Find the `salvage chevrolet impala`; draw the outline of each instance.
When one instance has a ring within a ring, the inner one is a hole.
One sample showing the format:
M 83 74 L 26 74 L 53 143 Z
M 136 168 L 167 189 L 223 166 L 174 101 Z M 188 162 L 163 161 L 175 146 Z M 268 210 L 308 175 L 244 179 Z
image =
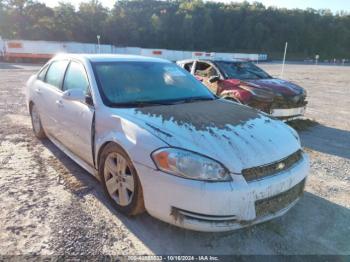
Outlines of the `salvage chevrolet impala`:
M 301 148 L 299 137 L 295 131 L 280 121 L 269 118 L 266 114 L 249 107 L 217 97 L 187 71 L 172 63 L 165 60 L 135 56 L 111 55 L 58 55 L 51 60 L 36 74 L 27 81 L 27 103 L 31 117 L 34 134 L 40 139 L 47 137 L 59 148 L 86 170 L 100 180 L 109 199 L 118 211 L 127 215 L 136 215 L 146 211 L 152 216 L 177 226 L 200 231 L 227 231 L 262 222 L 286 213 L 301 197 L 309 167 L 308 158 Z

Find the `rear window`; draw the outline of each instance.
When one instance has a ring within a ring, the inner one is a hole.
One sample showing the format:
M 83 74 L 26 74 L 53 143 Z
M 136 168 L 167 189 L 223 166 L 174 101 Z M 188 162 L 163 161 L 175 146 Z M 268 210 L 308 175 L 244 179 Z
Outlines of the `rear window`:
M 46 74 L 45 82 L 49 84 L 58 88 L 60 88 L 66 68 L 67 68 L 68 62 L 67 60 L 63 60 L 59 61 L 56 61 L 52 62 Z
M 46 80 L 45 79 L 46 74 L 48 67 L 48 65 L 47 65 L 43 67 L 38 74 L 37 80 L 38 79 L 42 81 Z

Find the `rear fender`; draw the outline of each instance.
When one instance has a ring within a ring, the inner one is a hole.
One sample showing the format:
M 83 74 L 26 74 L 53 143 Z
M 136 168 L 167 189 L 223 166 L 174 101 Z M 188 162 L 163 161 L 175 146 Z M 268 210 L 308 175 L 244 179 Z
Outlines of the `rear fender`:
M 31 75 L 29 79 L 27 81 L 25 85 L 25 89 L 26 105 L 29 113 L 29 109 L 30 102 L 34 100 L 32 90 L 30 90 L 30 89 L 37 77 L 37 75 L 36 74 L 32 75 Z

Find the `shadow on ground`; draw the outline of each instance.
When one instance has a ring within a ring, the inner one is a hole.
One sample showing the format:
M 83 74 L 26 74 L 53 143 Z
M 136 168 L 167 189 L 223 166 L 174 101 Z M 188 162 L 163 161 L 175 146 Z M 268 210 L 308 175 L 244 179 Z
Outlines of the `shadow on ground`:
M 343 130 L 331 127 L 325 126 L 320 124 L 315 126 L 311 127 L 305 131 L 299 132 L 301 139 L 303 147 L 305 147 L 320 152 L 337 156 L 344 158 L 350 159 L 350 131 Z
M 4 69 L 6 70 L 11 69 L 30 70 L 36 70 L 34 71 L 41 69 L 39 68 L 45 64 L 43 62 L 35 63 L 20 63 L 12 64 L 14 63 L 1 62 L 0 60 L 0 69 Z
M 225 233 L 203 233 L 186 230 L 169 225 L 153 218 L 146 213 L 135 218 L 128 218 L 115 211 L 102 191 L 102 187 L 99 182 L 76 164 L 54 145 L 49 140 L 42 142 L 64 166 L 69 170 L 70 174 L 80 181 L 86 187 L 72 192 L 81 197 L 91 194 L 104 204 L 111 214 L 117 216 L 134 235 L 138 238 L 151 250 L 156 254 L 221 254 L 346 254 L 350 254 L 350 229 L 349 225 L 350 217 L 350 210 L 319 197 L 310 193 L 306 193 L 296 206 L 284 216 L 263 224 L 257 225 L 253 227 Z
M 7 63 L 4 63 L 0 62 L 0 69 L 21 69 L 21 68 L 15 65 Z

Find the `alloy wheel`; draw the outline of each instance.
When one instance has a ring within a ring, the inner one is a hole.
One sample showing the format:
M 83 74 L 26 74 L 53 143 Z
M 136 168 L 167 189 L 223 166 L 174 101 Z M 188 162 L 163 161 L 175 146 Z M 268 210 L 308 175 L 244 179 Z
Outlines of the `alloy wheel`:
M 134 193 L 135 189 L 134 182 L 134 178 L 130 168 L 126 159 L 120 154 L 113 152 L 106 157 L 104 168 L 104 177 L 107 190 L 112 199 L 120 206 L 126 206 L 130 204 L 133 198 Z

